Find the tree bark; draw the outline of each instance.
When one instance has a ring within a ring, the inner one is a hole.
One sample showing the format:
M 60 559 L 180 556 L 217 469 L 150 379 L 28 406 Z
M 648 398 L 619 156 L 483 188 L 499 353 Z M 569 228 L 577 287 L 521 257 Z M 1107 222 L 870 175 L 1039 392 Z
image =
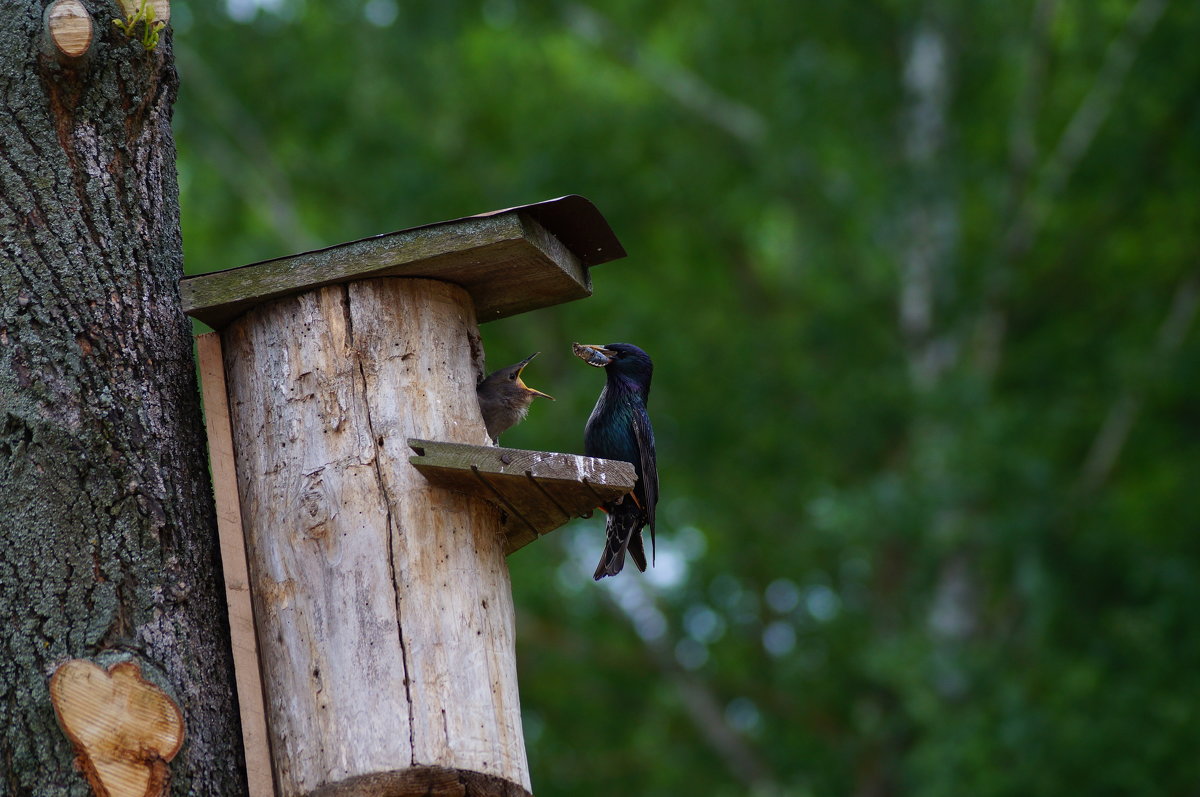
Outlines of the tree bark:
M 96 31 L 88 53 L 72 59 L 49 43 L 40 2 L 9 0 L 0 30 L 0 91 L 5 111 L 0 127 L 0 517 L 6 539 L 0 550 L 0 615 L 8 619 L 0 638 L 0 795 L 89 795 L 50 705 L 46 677 L 69 657 L 106 661 L 122 655 L 138 662 L 145 676 L 165 689 L 182 708 L 188 739 L 171 765 L 173 794 L 226 795 L 245 794 L 227 629 L 218 567 L 214 516 L 202 440 L 189 327 L 177 298 L 183 260 L 170 114 L 177 87 L 168 31 L 151 51 L 112 26 L 117 5 L 86 0 Z

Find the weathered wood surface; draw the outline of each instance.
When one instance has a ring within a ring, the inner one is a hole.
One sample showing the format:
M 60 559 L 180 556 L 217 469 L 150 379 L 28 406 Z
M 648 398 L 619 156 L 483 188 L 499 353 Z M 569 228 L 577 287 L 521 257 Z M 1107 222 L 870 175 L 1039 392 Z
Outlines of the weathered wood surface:
M 550 200 L 407 229 L 285 257 L 182 279 L 179 287 L 186 312 L 219 330 L 252 305 L 324 285 L 343 283 L 368 277 L 400 276 L 436 279 L 462 285 L 471 294 L 479 323 L 591 295 L 589 267 L 625 256 L 625 251 L 599 210 L 583 196 L 570 195 Z
M 250 797 L 274 797 L 264 705 L 236 474 L 221 345 L 219 333 L 209 333 L 197 337 L 197 356 L 200 374 L 210 462 L 216 506 L 218 532 L 230 629 L 247 777 Z
M 416 454 L 409 460 L 431 483 L 477 496 L 497 504 L 505 511 L 502 529 L 506 539 L 506 553 L 511 553 L 574 518 L 586 516 L 601 504 L 629 492 L 636 482 L 636 472 L 631 463 L 568 454 L 450 443 L 410 438 L 408 444 Z
M 142 677 L 140 667 L 132 661 L 119 662 L 106 670 L 87 660 L 71 659 L 57 667 L 50 681 L 49 690 L 57 721 L 76 751 L 76 763 L 95 794 L 107 797 L 160 797 L 166 793 L 170 777 L 168 762 L 175 757 L 183 743 L 185 732 L 183 716 L 177 704 L 159 688 Z
M 233 323 L 223 333 L 231 412 L 277 787 L 283 797 L 302 794 L 361 775 L 429 765 L 482 772 L 529 788 L 516 680 L 513 607 L 497 509 L 487 502 L 432 486 L 408 462 L 410 436 L 478 444 L 488 442 L 475 395 L 480 347 L 470 296 L 461 287 L 429 280 L 383 278 L 325 287 L 262 305 Z
M 369 277 L 396 276 L 429 278 L 459 284 L 471 295 L 479 323 L 591 295 L 591 279 L 580 259 L 531 216 L 513 211 L 491 216 L 471 217 L 460 221 L 382 235 L 319 250 L 184 279 L 180 287 L 186 313 L 219 329 L 240 313 L 265 300 L 324 285 L 343 283 Z

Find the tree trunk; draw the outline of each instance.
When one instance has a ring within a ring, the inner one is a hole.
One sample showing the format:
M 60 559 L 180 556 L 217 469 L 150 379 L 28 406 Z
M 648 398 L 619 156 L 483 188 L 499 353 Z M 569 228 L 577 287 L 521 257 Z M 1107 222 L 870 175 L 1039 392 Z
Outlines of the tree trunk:
M 171 766 L 173 794 L 230 795 L 245 794 L 231 664 L 189 331 L 177 294 L 182 258 L 170 114 L 177 87 L 168 32 L 151 51 L 113 26 L 119 5 L 86 0 L 94 28 L 89 52 L 72 60 L 46 36 L 42 2 L 9 0 L 0 30 L 0 86 L 6 112 L 0 125 L 0 519 L 6 539 L 0 550 L 0 616 L 7 618 L 0 640 L 0 795 L 87 795 L 66 738 L 55 723 L 46 678 L 67 658 L 133 658 L 181 707 L 188 737 Z
M 516 674 L 514 611 L 498 511 L 491 503 L 433 486 L 408 462 L 410 436 L 486 446 L 488 440 L 476 398 L 478 335 L 470 294 L 459 286 L 433 280 L 387 277 L 318 288 L 258 306 L 223 330 L 231 418 L 276 781 L 280 795 L 341 794 L 428 794 L 430 782 L 411 768 L 443 767 L 481 788 L 475 775 L 510 783 L 499 794 L 524 794 L 529 786 Z

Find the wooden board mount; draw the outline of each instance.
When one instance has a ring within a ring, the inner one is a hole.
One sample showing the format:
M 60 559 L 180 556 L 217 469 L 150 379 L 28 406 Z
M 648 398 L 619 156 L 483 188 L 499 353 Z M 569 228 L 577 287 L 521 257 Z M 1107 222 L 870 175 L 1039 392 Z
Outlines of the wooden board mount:
M 196 337 L 196 342 L 210 465 L 217 513 L 217 524 L 234 663 L 236 685 L 249 790 L 248 797 L 272 797 L 274 793 L 266 718 L 240 505 L 235 469 L 232 435 L 221 341 L 219 333 L 208 333 Z
M 586 517 L 602 503 L 628 493 L 637 481 L 632 463 L 569 454 L 441 442 L 410 438 L 407 442 L 416 454 L 408 460 L 433 484 L 480 497 L 499 505 L 508 516 L 503 525 L 506 541 L 506 553 L 511 553 L 576 517 Z
M 481 323 L 591 295 L 589 267 L 625 256 L 624 250 L 598 209 L 584 197 L 575 195 L 403 230 L 235 268 L 184 278 L 179 285 L 185 312 L 218 330 L 247 310 L 266 301 L 327 285 L 385 276 L 427 278 L 454 283 L 466 289 L 474 303 L 477 321 Z

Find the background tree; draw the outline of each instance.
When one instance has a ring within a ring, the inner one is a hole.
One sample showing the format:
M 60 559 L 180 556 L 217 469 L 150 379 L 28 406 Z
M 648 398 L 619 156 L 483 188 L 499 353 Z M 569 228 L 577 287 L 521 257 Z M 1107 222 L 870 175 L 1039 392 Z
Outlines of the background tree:
M 1197 306 L 1200 8 L 1166 0 L 1034 0 L 1005 4 L 886 0 L 851 3 L 528 2 L 485 0 L 415 6 L 393 0 L 179 2 L 175 18 L 183 83 L 178 128 L 188 268 L 219 268 L 420 223 L 577 191 L 598 203 L 632 256 L 596 269 L 593 299 L 483 327 L 493 366 L 542 350 L 531 379 L 557 398 L 508 435 L 506 445 L 579 451 L 583 423 L 599 389 L 595 374 L 570 357 L 568 343 L 632 340 L 657 359 L 653 403 L 664 491 L 658 569 L 596 588 L 588 577 L 602 531 L 579 522 L 513 557 L 526 728 L 537 794 L 980 794 L 1182 794 L 1196 790 L 1200 646 L 1198 537 Z
M 176 290 L 183 266 L 170 118 L 177 85 L 169 33 L 150 51 L 110 25 L 118 7 L 98 1 L 86 4 L 96 25 L 93 48 L 83 60 L 60 59 L 44 39 L 43 2 L 7 2 L 0 32 L 0 87 L 5 113 L 0 132 L 0 501 L 5 543 L 0 552 L 0 613 L 8 620 L 0 639 L 0 795 L 89 795 L 51 708 L 45 680 L 59 663 L 75 656 L 109 663 L 114 655 L 130 656 L 181 705 L 189 739 L 173 765 L 175 794 L 234 795 L 244 792 L 225 617 L 216 557 L 215 523 L 205 461 L 189 335 Z

